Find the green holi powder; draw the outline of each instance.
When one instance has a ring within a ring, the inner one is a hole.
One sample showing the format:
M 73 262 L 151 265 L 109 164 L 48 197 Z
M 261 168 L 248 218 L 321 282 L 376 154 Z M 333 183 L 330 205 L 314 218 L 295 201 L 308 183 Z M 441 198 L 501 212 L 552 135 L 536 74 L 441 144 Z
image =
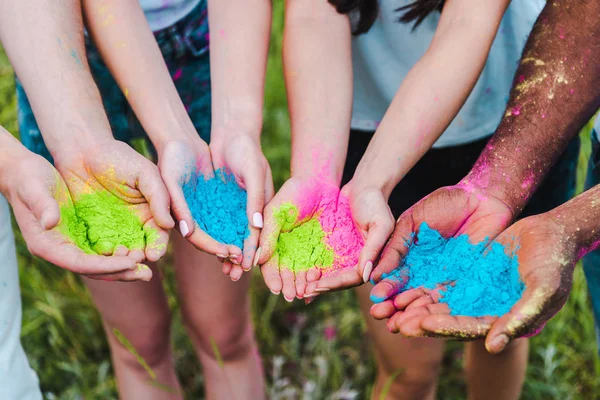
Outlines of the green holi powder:
M 282 232 L 279 236 L 276 247 L 279 258 L 279 266 L 295 272 L 305 271 L 315 266 L 322 268 L 330 267 L 334 261 L 334 255 L 332 249 L 324 243 L 325 234 L 317 218 L 312 218 L 304 222 L 297 227 L 290 230 L 298 215 L 298 211 L 297 207 L 289 203 L 282 205 L 279 209 L 275 211 L 275 218 L 282 227 Z
M 118 245 L 122 245 L 130 249 L 144 249 L 147 239 L 149 243 L 154 243 L 159 236 L 155 229 L 145 229 L 137 215 L 125 206 L 123 201 L 110 193 L 104 191 L 82 195 L 76 203 L 61 206 L 61 232 L 67 236 L 80 248 L 89 254 L 96 253 L 102 254 L 109 253 Z

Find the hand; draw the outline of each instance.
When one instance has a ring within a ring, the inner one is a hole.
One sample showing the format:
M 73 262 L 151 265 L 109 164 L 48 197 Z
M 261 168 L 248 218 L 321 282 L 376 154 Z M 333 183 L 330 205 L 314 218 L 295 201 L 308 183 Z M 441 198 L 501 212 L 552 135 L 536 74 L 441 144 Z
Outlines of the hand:
M 499 318 L 488 316 L 478 318 L 462 316 L 450 316 L 447 305 L 439 303 L 439 296 L 435 295 L 431 297 L 400 294 L 393 300 L 392 309 L 389 304 L 372 307 L 372 314 L 379 318 L 394 314 L 388 322 L 388 328 L 394 332 L 400 332 L 406 336 L 429 336 L 468 340 L 473 340 L 486 337 L 486 348 L 493 354 L 501 352 L 511 340 L 519 337 L 535 335 L 563 307 L 571 291 L 573 270 L 580 255 L 576 246 L 568 240 L 565 228 L 545 214 L 541 214 L 519 221 L 503 232 L 495 241 L 505 244 L 508 255 L 515 251 L 519 261 L 519 273 L 525 285 L 525 290 L 520 300 L 511 308 L 510 312 Z
M 394 224 L 394 219 L 381 190 L 374 188 L 359 188 L 351 181 L 341 189 L 341 195 L 349 200 L 352 218 L 364 244 L 354 268 L 343 270 L 329 276 L 325 276 L 307 286 L 305 297 L 315 297 L 319 293 L 327 291 L 344 289 L 360 285 L 368 281 L 374 264 L 377 260 L 380 252 L 393 230 Z
M 303 299 L 307 283 L 317 280 L 321 277 L 320 265 L 314 263 L 328 263 L 333 262 L 333 256 L 325 251 L 322 241 L 324 235 L 320 226 L 315 224 L 314 218 L 327 207 L 335 206 L 339 195 L 339 189 L 336 184 L 327 180 L 311 176 L 309 177 L 293 177 L 286 181 L 279 191 L 267 205 L 265 209 L 265 223 L 260 238 L 261 253 L 258 262 L 261 266 L 261 271 L 266 284 L 273 293 L 277 295 L 282 292 L 285 299 L 290 302 L 297 296 Z M 304 257 L 306 262 L 312 261 L 313 265 L 285 265 L 290 260 L 282 260 L 280 256 L 281 244 L 281 235 L 299 228 L 307 229 L 307 237 L 314 239 L 308 246 L 319 247 L 321 251 L 315 253 L 313 248 L 307 249 L 310 256 Z M 313 258 L 312 253 L 319 254 Z
M 371 277 L 376 284 L 371 293 L 371 298 L 376 302 L 381 302 L 393 296 L 399 292 L 404 284 L 401 280 L 391 277 L 382 279 L 388 274 L 401 265 L 410 245 L 422 222 L 426 222 L 430 228 L 437 230 L 445 238 L 467 234 L 473 243 L 477 243 L 487 239 L 492 240 L 510 224 L 514 217 L 514 213 L 505 203 L 498 199 L 487 195 L 481 190 L 468 184 L 461 183 L 457 185 L 438 189 L 414 205 L 400 216 L 396 224 L 395 230 L 389 242 L 384 250 L 381 258 Z M 421 289 L 404 292 L 405 296 L 413 295 Z
M 247 191 L 247 215 L 249 223 L 250 234 L 244 242 L 243 256 L 240 262 L 233 264 L 229 261 L 225 261 L 223 265 L 223 272 L 235 281 L 239 280 L 244 271 L 248 271 L 256 265 L 261 251 L 258 247 L 260 232 L 263 227 L 263 211 L 265 204 L 273 198 L 274 192 L 271 170 L 268 162 L 264 156 L 258 140 L 246 135 L 218 135 L 210 144 L 213 163 L 215 170 L 224 169 L 232 173 L 238 185 Z
M 90 213 L 86 216 L 77 216 L 85 225 L 85 233 L 92 251 L 98 254 L 107 255 L 124 252 L 123 245 L 128 248 L 129 254 L 136 259 L 158 260 L 166 253 L 168 238 L 167 230 L 172 228 L 174 224 L 169 212 L 169 197 L 156 166 L 124 143 L 110 139 L 72 147 L 64 146 L 57 154 L 53 154 L 57 169 L 64 179 L 71 195 L 74 205 L 84 212 L 91 199 L 101 198 L 102 203 L 96 212 Z M 126 234 L 111 235 L 116 231 L 105 228 L 121 226 L 124 217 L 134 216 L 128 222 L 133 224 Z M 103 203 L 113 205 L 109 212 Z M 119 242 L 125 239 L 132 240 L 129 244 Z M 138 222 L 142 227 L 137 229 Z
M 63 268 L 92 279 L 130 281 L 140 280 L 149 281 L 152 276 L 151 269 L 139 263 L 140 259 L 123 248 L 116 249 L 113 256 L 105 256 L 85 253 L 68 239 L 63 233 L 69 228 L 61 218 L 59 204 L 72 207 L 71 196 L 63 179 L 51 165 L 41 157 L 22 149 L 12 162 L 5 165 L 7 169 L 4 192 L 13 209 L 15 217 L 28 248 L 32 254 Z
M 206 178 L 212 178 L 214 174 L 210 152 L 207 144 L 198 137 L 194 137 L 183 141 L 172 141 L 165 144 L 159 151 L 159 169 L 163 180 L 171 198 L 171 208 L 178 223 L 180 233 L 199 249 L 210 254 L 216 255 L 223 260 L 230 257 L 236 260 L 241 257 L 241 250 L 237 246 L 220 243 L 202 230 L 194 220 L 184 195 L 182 187 L 192 179 L 194 173 L 200 173 Z

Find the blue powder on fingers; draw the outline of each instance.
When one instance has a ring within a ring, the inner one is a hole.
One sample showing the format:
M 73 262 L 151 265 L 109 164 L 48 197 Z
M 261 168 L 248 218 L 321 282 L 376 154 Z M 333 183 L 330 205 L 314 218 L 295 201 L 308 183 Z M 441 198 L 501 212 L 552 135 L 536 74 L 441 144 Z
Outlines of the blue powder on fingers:
M 235 245 L 243 250 L 243 242 L 250 234 L 246 212 L 247 206 L 247 194 L 236 182 L 234 176 L 223 169 L 218 169 L 213 177 L 207 179 L 201 174 L 197 172 L 193 173 L 189 181 L 182 185 L 183 192 L 193 218 L 199 227 L 210 236 L 221 243 Z
M 486 241 L 476 244 L 471 244 L 467 235 L 445 239 L 436 230 L 430 229 L 426 223 L 422 223 L 416 238 L 411 245 L 402 266 L 393 271 L 388 277 L 395 279 L 407 279 L 407 283 L 403 290 L 421 287 L 432 289 L 445 284 L 445 289 L 441 291 L 440 302 L 448 304 L 452 315 L 459 315 L 475 317 L 484 316 L 500 316 L 506 314 L 521 297 L 524 289 L 524 285 L 518 273 L 518 260 L 516 254 L 507 255 L 502 244 L 494 242 L 488 247 Z

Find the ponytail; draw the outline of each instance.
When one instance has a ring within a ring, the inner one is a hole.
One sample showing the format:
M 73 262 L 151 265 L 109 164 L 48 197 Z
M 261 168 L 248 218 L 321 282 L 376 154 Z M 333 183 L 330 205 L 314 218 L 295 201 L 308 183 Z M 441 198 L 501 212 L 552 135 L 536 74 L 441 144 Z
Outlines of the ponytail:
M 328 0 L 329 3 L 335 7 L 338 13 L 343 14 L 357 13 L 358 19 L 353 28 L 353 34 L 358 35 L 365 33 L 369 30 L 377 18 L 379 11 L 378 0 Z M 414 22 L 413 29 L 417 28 L 430 13 L 442 10 L 445 0 L 414 0 L 413 2 L 405 6 L 398 8 L 396 11 L 405 13 L 399 18 L 399 22 L 406 23 Z

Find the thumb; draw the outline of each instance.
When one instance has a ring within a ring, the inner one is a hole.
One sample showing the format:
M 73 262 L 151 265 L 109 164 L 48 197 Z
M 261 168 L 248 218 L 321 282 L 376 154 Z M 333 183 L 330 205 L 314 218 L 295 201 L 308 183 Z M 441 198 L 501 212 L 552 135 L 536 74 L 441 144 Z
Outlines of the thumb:
M 373 267 L 373 266 L 385 244 L 392 233 L 394 225 L 392 216 L 390 211 L 386 205 L 387 217 L 378 218 L 373 222 L 369 224 L 369 226 L 364 246 L 360 254 L 358 264 L 358 270 L 365 283 L 369 281 Z
M 295 219 L 296 215 L 288 215 L 285 210 L 281 210 L 282 205 L 271 202 L 265 209 L 265 217 L 264 226 L 261 231 L 259 240 L 261 251 L 258 261 L 258 265 L 262 265 L 271 259 L 276 250 L 276 247 L 283 224 L 287 222 L 287 219 Z
M 263 228 L 263 212 L 265 200 L 265 172 L 258 162 L 254 162 L 243 175 L 243 178 L 247 193 L 247 215 L 252 227 L 259 229 Z
M 21 191 L 20 196 L 22 202 L 32 213 L 36 219 L 44 229 L 49 230 L 57 226 L 60 220 L 60 210 L 56 200 L 49 191 L 48 187 L 43 185 L 27 185 L 23 191 Z

